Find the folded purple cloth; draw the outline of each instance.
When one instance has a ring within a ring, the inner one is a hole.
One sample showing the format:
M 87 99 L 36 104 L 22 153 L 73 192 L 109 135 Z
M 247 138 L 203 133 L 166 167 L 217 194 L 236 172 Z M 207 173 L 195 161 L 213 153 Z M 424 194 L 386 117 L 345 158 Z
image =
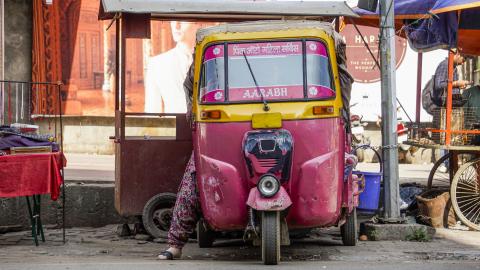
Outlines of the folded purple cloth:
M 40 141 L 24 137 L 18 135 L 8 134 L 4 134 L 4 136 L 0 137 L 0 150 L 7 150 L 11 148 L 12 147 L 18 147 L 39 146 L 52 146 L 52 151 L 55 151 L 53 152 L 59 151 L 59 149 L 58 144 L 54 142 Z

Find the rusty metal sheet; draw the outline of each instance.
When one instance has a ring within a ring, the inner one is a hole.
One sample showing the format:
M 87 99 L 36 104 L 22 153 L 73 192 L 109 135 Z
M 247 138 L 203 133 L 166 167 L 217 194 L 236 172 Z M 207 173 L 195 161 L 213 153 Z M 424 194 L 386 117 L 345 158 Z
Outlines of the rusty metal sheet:
M 116 145 L 116 162 L 115 197 L 115 206 L 120 215 L 127 216 L 141 215 L 145 204 L 150 198 L 159 193 L 164 192 L 169 192 L 176 193 L 187 163 L 192 151 L 192 141 L 181 141 L 165 139 L 132 139 L 128 138 L 121 143 Z
M 125 38 L 150 39 L 151 37 L 151 33 L 150 14 L 126 14 L 125 17 L 126 22 L 125 27 Z

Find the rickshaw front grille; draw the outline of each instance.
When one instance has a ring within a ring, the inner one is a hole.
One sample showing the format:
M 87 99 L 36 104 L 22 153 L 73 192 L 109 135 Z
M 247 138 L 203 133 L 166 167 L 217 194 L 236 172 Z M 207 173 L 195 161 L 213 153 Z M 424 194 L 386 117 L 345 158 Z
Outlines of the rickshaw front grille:
M 245 160 L 250 178 L 259 177 L 266 173 L 272 174 L 279 178 L 282 182 L 287 181 L 290 177 L 290 173 L 292 161 L 293 143 L 293 138 L 289 131 L 282 129 L 278 129 L 274 130 L 260 130 L 250 131 L 245 134 L 243 146 L 243 150 L 245 154 Z
M 261 167 L 267 168 L 271 168 L 277 166 L 279 162 L 279 159 L 259 159 L 258 162 L 259 163 Z

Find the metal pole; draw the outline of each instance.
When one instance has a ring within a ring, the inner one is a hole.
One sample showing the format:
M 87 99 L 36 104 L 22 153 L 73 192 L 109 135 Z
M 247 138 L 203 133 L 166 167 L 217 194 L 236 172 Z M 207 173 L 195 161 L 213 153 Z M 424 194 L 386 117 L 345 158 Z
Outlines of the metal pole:
M 423 59 L 423 55 L 420 51 L 417 55 L 417 84 L 416 103 L 416 116 L 415 121 L 417 125 L 420 123 L 421 119 L 421 108 L 420 103 L 421 105 L 422 79 L 422 73 Z
M 380 9 L 380 53 L 381 75 L 382 124 L 382 136 L 384 168 L 383 174 L 384 180 L 385 208 L 384 217 L 386 222 L 400 222 L 399 195 L 398 153 L 397 146 L 397 122 L 396 101 L 395 52 L 394 4 L 394 0 L 379 1 Z
M 448 147 L 451 143 L 451 125 L 452 103 L 452 91 L 453 87 L 454 67 L 454 53 L 450 50 L 449 49 L 448 60 L 448 73 L 447 90 L 446 111 L 446 124 L 445 143 Z
M 64 174 L 63 158 L 62 161 L 61 167 L 62 187 L 62 236 L 63 244 L 66 244 L 66 211 L 65 207 L 66 197 L 66 186 Z M 60 148 L 63 156 L 64 151 L 63 136 L 63 129 L 62 106 L 62 95 L 61 97 L 62 82 L 58 81 L 57 84 L 58 106 L 59 123 L 60 127 L 60 135 L 59 133 L 60 139 Z

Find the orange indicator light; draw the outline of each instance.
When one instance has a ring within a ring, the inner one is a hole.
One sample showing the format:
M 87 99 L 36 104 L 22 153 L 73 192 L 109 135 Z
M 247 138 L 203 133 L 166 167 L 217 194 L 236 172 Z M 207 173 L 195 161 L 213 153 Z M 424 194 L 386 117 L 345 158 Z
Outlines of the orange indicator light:
M 330 115 L 334 113 L 334 107 L 332 106 L 314 106 L 313 109 L 313 114 L 316 115 Z

